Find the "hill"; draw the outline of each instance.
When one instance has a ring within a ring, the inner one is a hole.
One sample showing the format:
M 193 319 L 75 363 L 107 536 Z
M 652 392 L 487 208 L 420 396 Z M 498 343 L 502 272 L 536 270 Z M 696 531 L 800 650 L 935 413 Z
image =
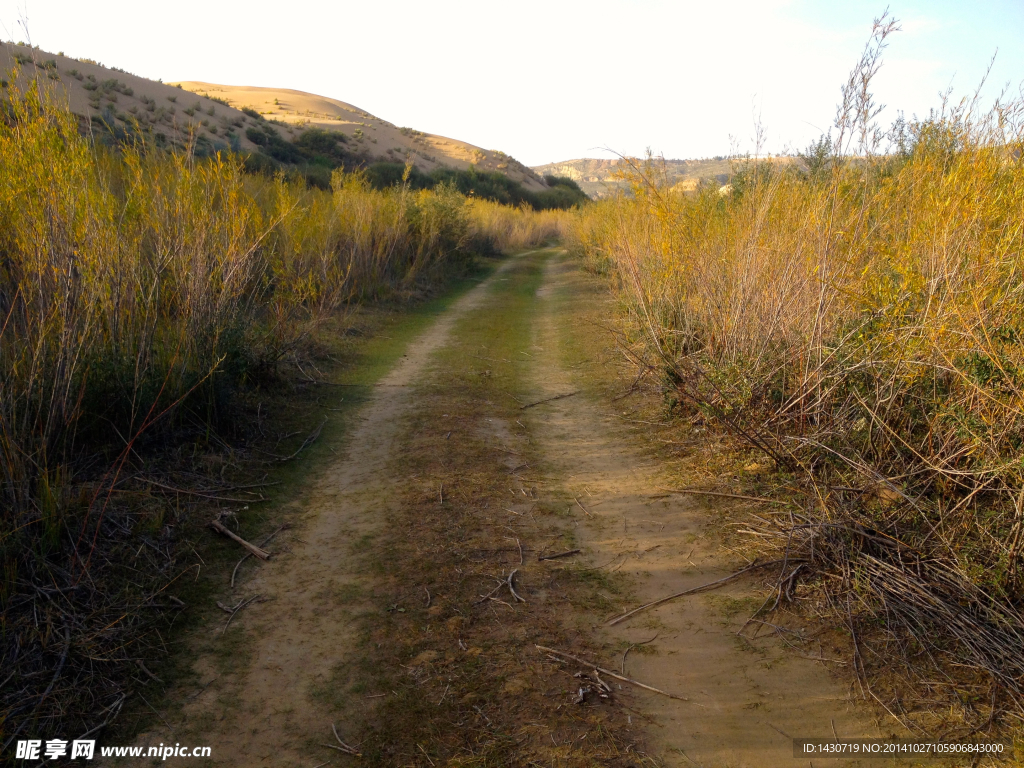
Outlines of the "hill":
M 115 133 L 131 131 L 136 123 L 142 130 L 151 132 L 158 144 L 184 145 L 193 134 L 198 146 L 216 150 L 256 151 L 258 147 L 246 138 L 244 128 L 254 120 L 237 109 L 164 83 L 148 79 L 87 59 L 77 59 L 9 43 L 0 43 L 0 78 L 7 78 L 15 67 L 21 66 L 19 80 L 24 84 L 36 77 L 67 99 L 72 111 L 88 123 L 88 128 Z
M 410 162 L 423 174 L 451 169 L 503 175 L 529 193 L 550 192 L 552 188 L 541 176 L 501 151 L 483 149 L 468 142 L 400 127 L 345 102 L 295 90 L 220 85 L 202 82 L 162 83 L 90 60 L 72 58 L 23 45 L 0 43 L 0 81 L 10 77 L 15 67 L 20 67 L 19 79 L 23 85 L 33 78 L 52 87 L 82 120 L 83 130 L 118 136 L 140 130 L 151 135 L 159 146 L 182 147 L 193 139 L 200 154 L 229 150 L 265 155 L 292 165 L 329 159 L 347 166 Z M 321 147 L 324 131 L 337 135 L 338 142 L 328 141 L 329 147 Z
M 532 167 L 540 176 L 551 175 L 573 179 L 592 198 L 606 197 L 627 185 L 615 177 L 623 168 L 626 161 L 619 159 L 602 159 L 582 158 Z M 733 172 L 730 159 L 721 158 L 690 160 L 667 159 L 660 161 L 671 185 L 682 185 L 683 189 L 695 187 L 700 180 L 713 178 L 721 184 L 727 183 Z
M 294 130 L 303 130 L 310 127 L 342 133 L 353 140 L 359 151 L 370 159 L 388 162 L 405 162 L 410 159 L 418 169 L 428 173 L 440 166 L 463 170 L 473 166 L 482 171 L 502 173 L 532 191 L 543 191 L 549 187 L 534 171 L 501 151 L 484 149 L 463 141 L 394 125 L 360 108 L 339 100 L 295 90 L 246 86 L 235 86 L 193 81 L 175 83 L 190 92 L 223 100 L 235 108 L 255 110 L 268 120 L 276 120 Z

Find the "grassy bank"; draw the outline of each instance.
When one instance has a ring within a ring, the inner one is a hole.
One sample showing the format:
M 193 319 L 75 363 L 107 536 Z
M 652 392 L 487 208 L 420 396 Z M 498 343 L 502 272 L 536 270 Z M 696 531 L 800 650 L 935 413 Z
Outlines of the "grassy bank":
M 884 674 L 886 704 L 899 715 L 931 699 L 952 697 L 968 722 L 984 724 L 1005 714 L 1022 715 L 1024 668 L 1021 664 L 1024 531 L 1022 456 L 1022 270 L 1024 202 L 1024 105 L 1014 100 L 984 111 L 975 102 L 945 103 L 926 120 L 896 123 L 887 133 L 874 125 L 870 85 L 891 27 L 882 22 L 847 84 L 834 131 L 808 150 L 798 164 L 740 160 L 730 187 L 708 182 L 692 194 L 678 194 L 659 183 L 656 164 L 637 162 L 629 176 L 633 194 L 582 210 L 571 227 L 569 248 L 615 280 L 624 306 L 624 326 L 640 370 L 664 390 L 672 411 L 696 424 L 711 422 L 747 444 L 776 475 L 779 496 L 797 500 L 795 511 L 751 523 L 764 555 L 785 559 L 773 608 L 809 586 L 820 608 L 850 632 L 857 676 L 867 688 Z
M 228 494 L 224 463 L 251 426 L 248 395 L 299 369 L 311 380 L 324 331 L 344 332 L 343 315 L 359 301 L 408 301 L 427 295 L 469 270 L 475 251 L 500 252 L 541 242 L 557 233 L 558 213 L 541 214 L 468 200 L 450 185 L 415 192 L 406 186 L 376 191 L 359 175 L 334 174 L 330 192 L 246 174 L 236 160 L 169 153 L 138 143 L 107 150 L 80 136 L 78 119 L 44 92 L 7 85 L 0 95 L 0 350 L 0 666 L 0 734 L 4 744 L 29 722 L 52 729 L 57 723 L 102 721 L 123 685 L 145 619 L 141 613 L 175 574 L 184 523 L 164 506 L 126 497 L 125 483 L 158 479 L 166 460 L 177 469 L 190 461 L 191 482 Z M 115 685 L 90 686 L 97 675 Z

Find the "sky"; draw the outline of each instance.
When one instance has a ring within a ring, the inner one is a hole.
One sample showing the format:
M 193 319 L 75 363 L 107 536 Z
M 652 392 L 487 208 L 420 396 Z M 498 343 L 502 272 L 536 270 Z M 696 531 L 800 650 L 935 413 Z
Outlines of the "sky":
M 291 88 L 340 99 L 391 122 L 501 150 L 529 165 L 586 157 L 643 154 L 647 149 L 669 158 L 697 158 L 754 150 L 755 124 L 763 125 L 767 152 L 800 151 L 831 126 L 842 85 L 869 37 L 872 20 L 888 8 L 883 2 L 820 0 L 699 1 L 681 0 L 470 0 L 292 2 L 181 0 L 171 4 L 125 0 L 0 0 L 0 35 L 6 39 L 27 39 L 45 50 L 94 59 L 144 77 Z M 997 53 L 983 96 L 989 104 L 1005 86 L 1018 98 L 1024 77 L 1024 0 L 892 0 L 888 7 L 903 29 L 892 38 L 876 83 L 876 100 L 887 105 L 879 121 L 927 114 L 951 87 L 955 97 L 972 96 Z

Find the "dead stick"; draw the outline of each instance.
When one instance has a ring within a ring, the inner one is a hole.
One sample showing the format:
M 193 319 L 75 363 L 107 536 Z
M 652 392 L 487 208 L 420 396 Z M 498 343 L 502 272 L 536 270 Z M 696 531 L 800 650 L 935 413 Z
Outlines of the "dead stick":
M 231 615 L 228 619 L 221 633 L 223 635 L 236 614 L 241 610 L 260 597 L 262 595 L 257 595 L 244 602 L 239 604 L 233 611 Z
M 555 559 L 570 556 L 581 552 L 580 548 L 567 551 L 550 555 L 542 556 L 538 556 L 538 561 L 552 560 Z
M 660 633 L 656 633 L 651 639 L 637 643 L 630 644 L 623 653 L 621 664 L 621 671 L 624 675 L 624 663 L 629 652 L 635 647 L 648 644 L 654 641 L 658 637 Z
M 262 547 L 281 531 L 290 527 L 289 523 L 281 526 L 264 539 L 258 546 Z M 232 573 L 230 585 L 233 588 L 235 584 L 235 580 L 238 569 L 243 562 L 251 556 L 251 553 L 247 553 L 236 565 Z
M 361 754 L 354 748 L 347 744 L 341 739 L 339 734 L 334 723 L 332 723 L 332 730 L 334 734 L 336 739 L 342 747 L 343 747 L 351 754 L 357 756 L 361 756 Z
M 680 597 L 701 592 L 724 584 L 750 571 L 784 562 L 783 560 L 774 560 L 762 563 L 756 563 L 721 579 L 665 597 L 638 607 L 607 622 L 605 626 L 613 626 L 643 611 Z
M 348 750 L 343 748 L 339 746 L 327 744 L 325 743 L 321 743 L 320 746 L 333 749 L 344 753 L 352 755 L 353 753 Z
M 141 693 L 138 693 L 139 696 L 151 711 L 161 720 L 171 733 L 173 737 L 174 734 L 174 729 L 167 721 L 144 697 Z
M 584 507 L 577 497 L 574 497 L 574 500 L 577 504 L 585 513 L 589 518 L 592 514 Z
M 219 533 L 235 541 L 251 552 L 255 556 L 265 561 L 269 559 L 271 555 L 267 552 L 239 537 L 222 524 L 219 520 L 212 520 L 208 525 Z
M 677 700 L 688 701 L 687 698 L 681 697 L 647 685 L 635 680 L 598 666 L 577 656 L 542 646 L 536 645 L 537 649 L 543 652 L 549 653 L 569 659 L 577 662 L 616 679 L 630 684 Z
M 519 569 L 513 569 L 509 575 L 507 582 L 511 593 L 516 600 L 521 602 L 525 604 L 527 602 L 521 596 L 516 593 L 514 585 L 514 577 L 518 570 Z
M 324 426 L 328 422 L 325 417 L 318 427 L 309 435 L 298 449 L 292 454 L 286 457 L 274 457 L 276 461 L 285 462 L 297 457 L 301 452 L 318 439 Z
M 486 595 L 481 597 L 481 599 L 475 604 L 480 604 L 484 602 L 489 599 L 492 599 L 492 595 L 493 595 L 503 588 L 507 584 L 507 580 L 499 580 L 498 586 L 493 589 Z
M 568 393 L 562 394 L 521 406 L 521 411 L 538 405 L 573 396 L 579 393 L 579 390 Z
M 671 488 L 658 486 L 658 488 L 672 493 L 702 495 L 748 500 L 787 506 L 789 502 L 760 497 L 756 497 L 744 495 L 710 491 L 695 489 L 687 489 Z
M 421 744 L 417 743 L 417 746 L 419 749 L 425 756 L 432 767 L 432 768 L 436 768 L 436 765 L 429 755 L 426 751 Z
M 135 661 L 140 669 L 149 677 L 153 680 L 159 683 L 163 684 L 163 681 L 159 678 L 146 667 L 141 659 Z
M 152 485 L 172 493 L 195 496 L 207 499 L 232 502 L 237 503 L 257 503 L 266 499 L 244 499 L 220 496 L 199 491 L 178 488 L 162 484 L 152 480 L 137 478 L 142 482 Z

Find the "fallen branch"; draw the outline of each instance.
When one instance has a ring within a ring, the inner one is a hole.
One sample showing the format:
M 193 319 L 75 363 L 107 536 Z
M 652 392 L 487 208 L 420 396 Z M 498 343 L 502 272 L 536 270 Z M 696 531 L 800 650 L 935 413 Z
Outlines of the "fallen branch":
M 650 691 L 681 701 L 688 701 L 688 699 L 667 692 L 653 687 L 598 666 L 577 656 L 542 646 L 536 645 L 535 647 L 540 651 L 563 657 L 584 665 L 598 672 L 605 674 L 613 678 L 644 689 Z
M 538 561 L 552 560 L 573 555 L 581 552 L 581 549 L 574 549 L 554 554 L 542 556 L 538 556 Z
M 104 711 L 110 713 L 104 721 L 98 725 L 90 729 L 77 738 L 81 740 L 104 728 L 119 714 L 127 695 L 122 694 L 118 700 Z
M 525 604 L 527 602 L 515 591 L 514 582 L 514 577 L 518 570 L 519 569 L 513 569 L 509 575 L 507 581 L 510 591 L 512 595 L 516 600 Z
M 638 389 L 634 384 L 630 389 L 623 393 L 613 398 L 610 402 L 614 403 L 638 391 Z
M 233 610 L 221 633 L 223 635 L 236 614 L 242 609 L 246 607 L 260 597 L 262 595 L 256 595 L 248 600 L 239 603 Z
M 327 422 L 327 418 L 325 418 L 316 429 L 310 434 L 293 454 L 285 457 L 273 456 L 274 460 L 280 462 L 286 462 L 296 457 L 311 444 L 317 440 L 321 433 L 324 426 Z
M 163 723 L 166 726 L 173 736 L 175 732 L 174 727 L 170 725 L 166 719 L 159 713 L 153 705 L 148 702 L 142 694 L 140 692 L 136 693 L 139 697 L 146 705 Z
M 248 504 L 249 503 L 256 503 L 266 500 L 262 498 L 254 499 L 245 499 L 220 496 L 204 492 L 165 485 L 156 481 L 143 478 L 134 478 L 142 482 L 149 485 L 155 486 L 170 493 L 194 496 L 206 499 Z
M 346 754 L 354 754 L 339 746 L 329 744 L 321 743 L 320 746 L 333 749 L 342 752 Z
M 671 488 L 658 486 L 659 489 L 667 491 L 671 493 L 701 495 L 740 499 L 780 505 L 789 505 L 790 502 L 783 501 L 761 497 L 757 497 L 745 495 L 694 489 L 687 489 Z
M 478 605 L 490 600 L 501 602 L 506 605 L 508 604 L 493 597 L 493 595 L 500 591 L 503 587 L 508 587 L 515 600 L 526 603 L 524 599 L 516 593 L 513 582 L 514 577 L 518 570 L 514 568 L 507 578 L 501 579 L 494 578 L 500 583 L 486 595 L 480 595 L 481 599 L 474 604 Z M 513 606 L 509 605 L 510 608 Z
M 662 598 L 643 605 L 606 622 L 606 626 L 613 626 L 643 611 L 670 601 L 679 597 L 694 594 L 719 587 L 750 571 L 781 563 L 784 560 L 775 560 L 762 563 L 756 563 L 721 579 Z M 802 562 L 799 560 L 790 558 L 789 562 Z
M 271 554 L 241 538 L 231 531 L 218 520 L 214 519 L 209 523 L 209 527 L 242 545 L 245 548 L 253 555 L 265 561 L 271 557 Z
M 576 503 L 584 512 L 588 517 L 592 516 L 590 512 L 586 508 L 580 501 L 578 497 L 574 497 L 574 500 Z
M 344 742 L 340 737 L 335 726 L 332 722 L 332 730 L 336 739 L 341 746 L 343 751 L 353 756 L 361 757 L 361 753 L 357 750 Z
M 572 392 L 558 395 L 551 397 L 525 405 L 521 406 L 520 410 L 523 410 L 534 407 L 538 405 L 573 396 L 579 394 L 579 390 Z
M 141 659 L 136 660 L 137 665 L 148 677 L 157 682 L 163 684 L 163 681 L 159 678 L 146 667 Z
M 646 645 L 656 640 L 660 633 L 656 633 L 652 638 L 646 641 L 630 644 L 623 653 L 620 667 L 623 674 L 624 674 L 624 664 L 629 652 L 634 648 L 642 645 Z
M 281 531 L 290 527 L 290 525 L 286 524 L 280 527 L 265 538 L 258 546 L 262 548 L 266 544 Z M 252 555 L 252 553 L 247 553 L 236 565 L 232 573 L 230 585 L 233 588 L 235 584 L 235 580 L 238 569 L 242 563 Z

